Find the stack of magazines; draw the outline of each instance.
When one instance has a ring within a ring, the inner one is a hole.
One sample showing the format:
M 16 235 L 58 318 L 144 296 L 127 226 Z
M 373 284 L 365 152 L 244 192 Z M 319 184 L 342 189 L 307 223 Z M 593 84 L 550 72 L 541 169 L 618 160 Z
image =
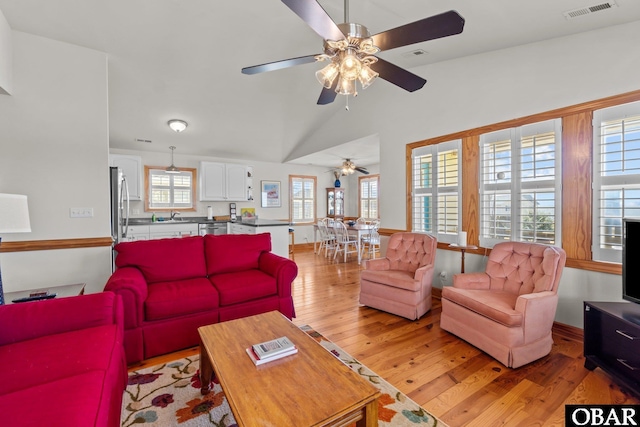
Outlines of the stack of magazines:
M 298 351 L 297 347 L 285 336 L 254 345 L 246 349 L 248 355 L 256 366 L 288 356 L 297 353 Z

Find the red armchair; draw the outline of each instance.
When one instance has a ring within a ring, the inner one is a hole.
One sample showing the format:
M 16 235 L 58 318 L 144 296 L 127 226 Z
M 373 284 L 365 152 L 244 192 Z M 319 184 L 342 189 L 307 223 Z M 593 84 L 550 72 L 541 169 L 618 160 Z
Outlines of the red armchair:
M 427 234 L 403 232 L 393 234 L 390 238 L 385 258 L 372 259 L 365 262 L 365 269 L 361 273 L 360 303 L 367 306 L 385 311 L 413 320 L 421 317 L 432 307 L 431 292 L 437 241 L 434 236 Z
M 484 351 L 508 367 L 517 368 L 549 354 L 553 343 L 551 330 L 554 320 L 558 301 L 557 290 L 566 259 L 566 253 L 561 248 L 534 243 L 506 242 L 495 245 L 490 254 L 485 272 L 459 274 L 454 276 L 453 286 L 444 286 L 442 294 L 441 328 L 454 334 Z

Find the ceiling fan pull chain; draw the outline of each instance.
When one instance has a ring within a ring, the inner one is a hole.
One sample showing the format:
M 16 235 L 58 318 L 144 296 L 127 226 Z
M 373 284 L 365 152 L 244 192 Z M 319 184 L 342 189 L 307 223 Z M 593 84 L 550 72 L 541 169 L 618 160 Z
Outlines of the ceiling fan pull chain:
M 346 103 L 345 110 L 348 111 L 349 111 L 349 96 L 344 97 L 346 98 Z

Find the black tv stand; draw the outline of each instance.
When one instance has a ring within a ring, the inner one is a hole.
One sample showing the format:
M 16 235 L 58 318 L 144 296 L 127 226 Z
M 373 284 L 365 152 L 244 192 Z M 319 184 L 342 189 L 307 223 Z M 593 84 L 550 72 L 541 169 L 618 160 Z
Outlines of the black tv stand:
M 640 398 L 640 304 L 625 302 L 584 302 L 584 346 L 585 368 L 592 370 L 599 367 L 611 376 L 618 383 L 622 385 L 635 397 Z

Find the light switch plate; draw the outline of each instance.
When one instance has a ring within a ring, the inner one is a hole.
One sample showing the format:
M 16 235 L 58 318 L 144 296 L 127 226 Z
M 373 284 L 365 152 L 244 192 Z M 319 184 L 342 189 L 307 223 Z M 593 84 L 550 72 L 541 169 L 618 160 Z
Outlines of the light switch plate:
M 70 208 L 70 218 L 89 218 L 93 217 L 93 208 Z

